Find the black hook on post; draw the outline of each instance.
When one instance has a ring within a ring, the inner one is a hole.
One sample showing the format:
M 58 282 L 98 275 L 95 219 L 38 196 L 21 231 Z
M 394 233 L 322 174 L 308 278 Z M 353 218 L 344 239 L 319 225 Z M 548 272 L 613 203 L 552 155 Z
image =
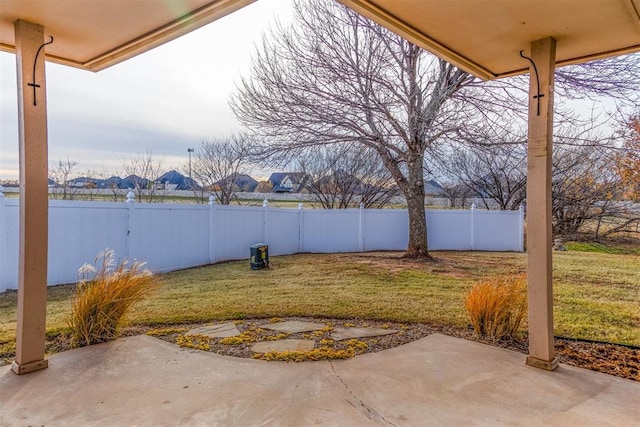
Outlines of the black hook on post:
M 537 89 L 537 94 L 532 98 L 537 99 L 537 114 L 539 117 L 540 113 L 540 98 L 544 96 L 545 95 L 540 93 L 540 85 L 538 71 L 535 62 L 531 59 L 533 58 L 528 57 L 523 54 L 524 50 L 520 50 L 520 56 L 523 58 L 528 60 L 532 65 L 533 66 L 536 77 Z
M 36 98 L 36 88 L 38 88 L 41 86 L 38 84 L 36 84 L 36 69 L 38 57 L 42 49 L 47 45 L 52 44 L 54 40 L 53 36 L 50 36 L 50 41 L 42 44 L 39 48 L 37 52 L 34 60 L 33 71 L 33 79 L 31 83 L 28 83 L 28 87 L 29 86 L 33 87 L 33 105 L 35 106 L 37 105 Z

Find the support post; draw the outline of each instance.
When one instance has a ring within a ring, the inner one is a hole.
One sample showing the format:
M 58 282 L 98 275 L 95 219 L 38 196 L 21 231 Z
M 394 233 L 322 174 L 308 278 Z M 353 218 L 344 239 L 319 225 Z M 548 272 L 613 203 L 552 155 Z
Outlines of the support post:
M 46 89 L 44 55 L 40 55 L 35 62 L 38 49 L 44 42 L 44 28 L 39 25 L 19 20 L 15 24 L 19 129 L 20 191 L 19 267 L 16 344 L 16 358 L 11 368 L 18 375 L 46 368 L 48 364 L 44 357 L 47 289 L 48 223 L 48 170 Z M 37 103 L 33 100 L 37 93 Z
M 0 184 L 0 273 L 0 292 L 6 292 L 8 281 L 6 278 L 6 272 L 11 268 L 6 261 L 8 259 L 6 231 L 6 214 L 4 188 Z
M 556 42 L 553 37 L 531 42 L 531 58 L 537 69 L 531 64 L 530 69 L 530 89 L 528 123 L 528 152 L 527 205 L 528 299 L 529 355 L 526 360 L 527 365 L 553 371 L 558 365 L 554 354 L 553 314 L 552 259 L 552 239 L 551 216 L 552 209 L 551 180 L 554 80 Z

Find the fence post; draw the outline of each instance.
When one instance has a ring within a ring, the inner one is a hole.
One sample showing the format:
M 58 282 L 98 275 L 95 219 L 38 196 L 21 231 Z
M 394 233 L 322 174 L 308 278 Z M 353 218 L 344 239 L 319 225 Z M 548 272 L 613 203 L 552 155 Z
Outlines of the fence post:
M 0 292 L 6 291 L 5 283 L 6 281 L 5 272 L 9 271 L 6 265 L 8 255 L 6 252 L 8 248 L 6 236 L 6 217 L 4 188 L 0 184 Z
M 262 204 L 263 210 L 263 243 L 266 245 L 268 241 L 267 239 L 268 235 L 267 236 L 268 230 L 268 219 L 267 221 L 268 209 L 269 203 L 267 199 L 264 199 Z
M 359 205 L 359 237 L 358 235 L 359 241 L 359 251 L 362 252 L 364 251 L 364 214 L 365 212 L 364 203 L 361 202 Z
M 476 242 L 475 229 L 476 231 L 476 211 L 477 207 L 475 203 L 474 202 L 471 206 L 471 251 L 475 250 Z
M 519 248 L 520 252 L 524 252 L 524 241 L 525 235 L 524 231 L 525 209 L 524 205 L 520 203 L 519 210 L 519 237 L 520 239 L 519 244 Z
M 135 194 L 131 191 L 129 191 L 126 196 L 126 202 L 128 210 L 127 221 L 126 228 L 127 226 L 126 252 L 125 256 L 127 259 L 131 259 L 131 238 L 132 230 L 134 222 L 134 218 L 135 212 L 134 213 L 135 205 Z
M 212 264 L 215 262 L 215 243 L 216 245 L 215 221 L 216 199 L 212 194 L 209 198 L 208 206 L 210 207 L 209 212 L 209 263 Z
M 299 203 L 298 206 L 298 252 L 303 252 L 304 245 L 303 242 L 303 228 L 304 220 L 303 209 L 304 211 L 303 203 Z

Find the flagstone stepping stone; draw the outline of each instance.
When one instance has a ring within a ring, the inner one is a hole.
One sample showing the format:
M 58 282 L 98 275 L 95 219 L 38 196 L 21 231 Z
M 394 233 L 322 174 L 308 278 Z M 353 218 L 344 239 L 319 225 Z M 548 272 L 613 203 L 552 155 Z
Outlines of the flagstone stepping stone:
M 275 352 L 298 351 L 309 351 L 313 349 L 315 345 L 315 341 L 311 340 L 295 339 L 284 339 L 281 340 L 258 342 L 251 347 L 251 350 L 256 353 L 265 353 L 275 351 Z
M 331 338 L 336 341 L 344 340 L 349 339 L 371 337 L 377 336 L 381 336 L 393 334 L 399 331 L 391 329 L 371 328 L 344 328 L 336 327 L 331 335 Z
M 240 331 L 236 327 L 235 323 L 231 322 L 227 322 L 229 323 L 210 325 L 204 326 L 193 329 L 187 332 L 186 335 L 203 335 L 214 338 L 220 338 L 231 337 L 235 336 L 240 335 Z
M 286 321 L 265 325 L 260 327 L 264 329 L 273 330 L 280 332 L 292 334 L 296 333 L 307 332 L 315 331 L 323 329 L 325 325 L 318 323 L 307 322 L 297 321 Z

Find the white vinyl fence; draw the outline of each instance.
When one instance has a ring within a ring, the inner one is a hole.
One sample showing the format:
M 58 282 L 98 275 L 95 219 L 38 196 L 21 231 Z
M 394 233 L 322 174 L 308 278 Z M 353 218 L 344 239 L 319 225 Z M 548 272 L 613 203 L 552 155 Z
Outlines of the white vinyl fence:
M 49 205 L 49 245 L 48 280 L 49 285 L 77 282 L 77 269 L 86 262 L 92 263 L 97 253 L 107 248 L 114 249 L 117 258 L 134 258 L 146 261 L 151 269 L 158 272 L 175 270 L 233 259 L 249 259 L 249 245 L 260 243 L 269 244 L 269 255 L 279 255 L 306 252 L 324 253 L 406 249 L 408 241 L 408 216 L 406 210 L 376 209 L 316 210 L 278 208 L 237 206 L 166 204 L 138 204 L 131 197 L 127 203 L 86 202 L 50 200 Z M 523 211 L 488 211 L 473 209 L 469 210 L 427 210 L 428 240 L 430 250 L 462 250 L 523 251 Z M 18 287 L 18 269 L 19 200 L 6 198 L 0 193 L 0 292 Z

